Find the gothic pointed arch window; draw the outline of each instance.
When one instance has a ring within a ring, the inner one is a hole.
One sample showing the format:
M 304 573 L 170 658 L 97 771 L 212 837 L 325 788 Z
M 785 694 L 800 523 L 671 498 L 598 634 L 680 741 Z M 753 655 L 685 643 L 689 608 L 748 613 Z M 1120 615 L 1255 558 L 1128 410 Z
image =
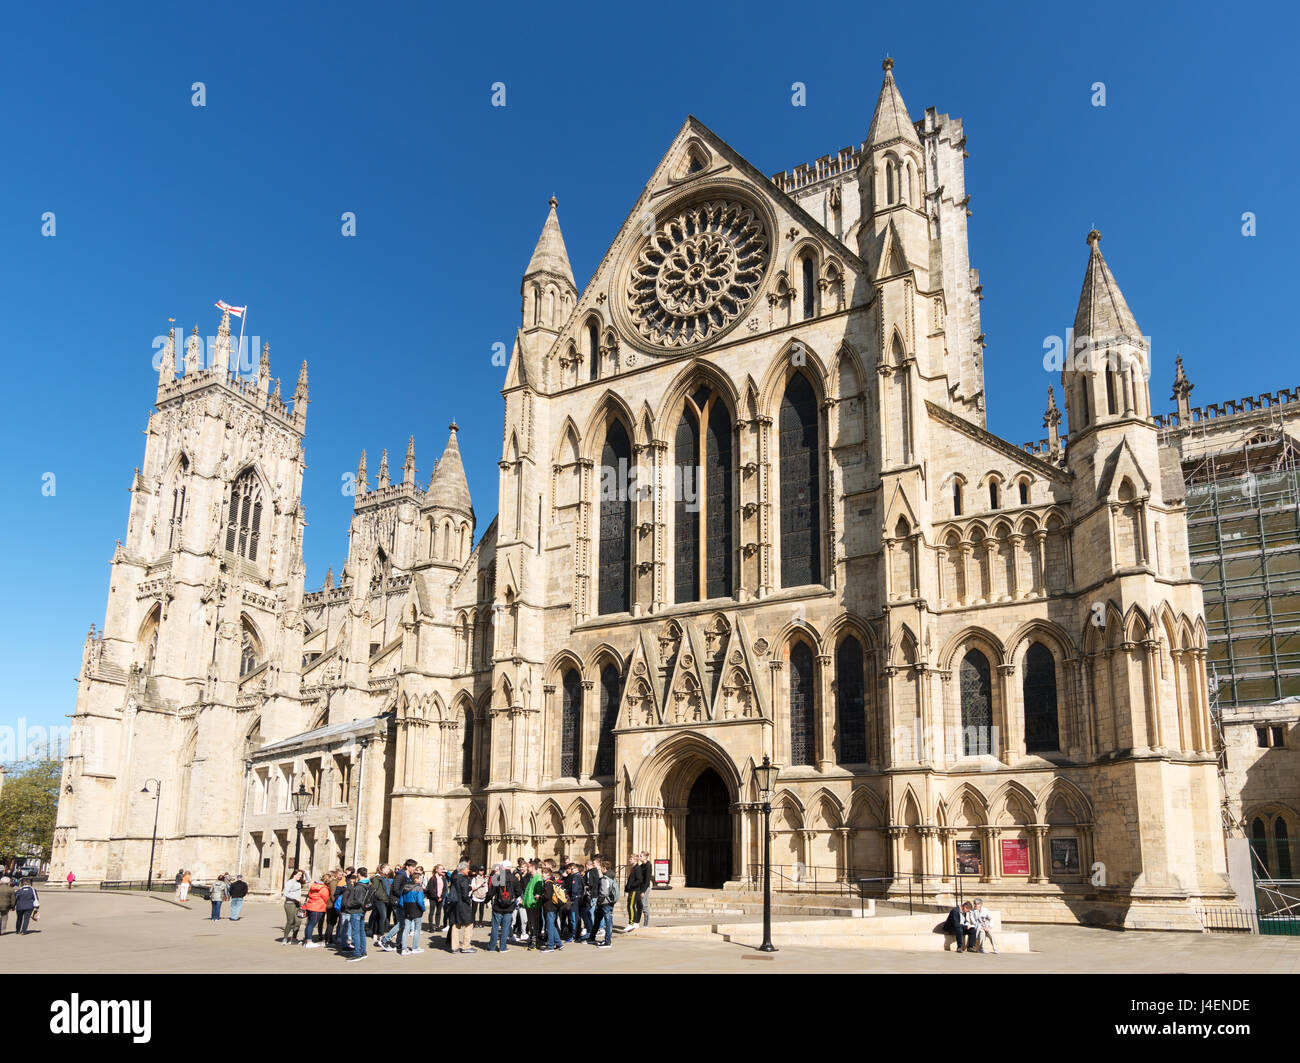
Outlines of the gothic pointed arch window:
M 1269 862 L 1267 830 L 1263 817 L 1256 817 L 1252 822 L 1251 843 L 1251 848 L 1256 861 L 1256 871 L 1262 870 L 1265 877 L 1273 877 Z
M 608 662 L 601 671 L 600 692 L 600 715 L 599 732 L 593 774 L 597 776 L 609 776 L 614 774 L 615 764 L 615 737 L 613 732 L 616 725 L 622 682 L 620 671 L 613 662 Z
M 186 505 L 187 481 L 190 467 L 188 458 L 182 455 L 176 471 L 171 498 L 171 514 L 169 523 L 168 550 L 178 549 L 181 544 L 181 535 Z
M 612 418 L 607 428 L 599 480 L 600 486 L 597 607 L 597 613 L 606 614 L 630 611 L 633 506 L 629 490 L 629 471 L 631 467 L 631 447 L 628 432 L 620 421 Z
M 803 256 L 801 264 L 801 282 L 803 290 L 803 318 L 807 320 L 813 318 L 815 314 L 816 290 L 816 270 L 813 253 L 809 252 Z
M 674 438 L 674 460 L 676 471 L 674 514 L 674 578 L 675 602 L 688 602 L 733 595 L 733 439 L 731 414 L 722 399 L 706 386 L 701 386 L 686 398 Z
M 593 381 L 598 379 L 600 374 L 600 358 L 599 325 L 598 320 L 593 318 L 587 324 L 587 339 L 589 363 L 589 379 Z
M 461 783 L 465 786 L 471 786 L 474 779 L 475 725 L 475 718 L 472 706 L 467 702 L 463 708 L 462 724 L 463 728 L 462 747 Z
M 793 766 L 810 766 L 815 764 L 815 739 L 816 699 L 814 666 L 812 650 L 806 642 L 798 641 L 791 645 L 789 656 L 790 675 L 789 685 L 790 739 L 790 759 Z
M 156 660 L 161 618 L 161 604 L 156 604 L 150 612 L 142 626 L 138 641 L 141 667 L 148 674 L 152 674 Z
M 866 745 L 864 662 L 862 646 L 855 636 L 849 635 L 840 642 L 836 657 L 836 717 L 839 736 L 838 749 L 838 762 L 842 764 L 860 764 L 867 760 Z
M 260 642 L 246 618 L 241 625 L 241 645 L 240 678 L 244 677 L 258 668 L 261 662 L 262 654 Z
M 578 778 L 580 769 L 582 702 L 582 685 L 580 676 L 576 669 L 570 669 L 564 673 L 562 686 L 560 766 L 559 775 L 564 778 Z
M 991 753 L 992 703 L 992 692 L 990 666 L 984 653 L 973 649 L 966 653 L 960 665 L 960 690 L 963 757 Z
M 1115 370 L 1108 357 L 1105 372 L 1105 383 L 1108 414 L 1113 415 L 1117 413 L 1117 397 L 1116 374 Z
M 1022 690 L 1023 694 L 1026 752 L 1055 752 L 1059 747 L 1059 732 L 1055 662 L 1051 651 L 1041 643 L 1035 641 L 1026 652 Z
M 819 437 L 819 413 L 817 400 L 811 384 L 803 373 L 795 373 L 788 381 L 779 412 L 780 482 L 781 587 L 792 587 L 818 583 L 821 579 Z
M 239 475 L 232 485 L 227 517 L 226 551 L 234 553 L 253 562 L 257 561 L 263 514 L 263 497 L 261 483 L 252 469 L 248 469 Z
M 1278 879 L 1292 879 L 1292 866 L 1290 852 L 1289 832 L 1285 819 L 1280 815 L 1274 820 L 1274 838 L 1276 850 L 1277 875 Z

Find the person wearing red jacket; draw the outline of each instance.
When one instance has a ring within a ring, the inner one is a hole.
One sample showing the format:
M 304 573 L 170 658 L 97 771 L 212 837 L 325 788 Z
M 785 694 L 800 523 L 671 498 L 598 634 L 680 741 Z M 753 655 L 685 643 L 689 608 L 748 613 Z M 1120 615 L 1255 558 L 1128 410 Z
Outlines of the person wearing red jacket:
M 303 944 L 304 948 L 320 948 L 322 943 L 313 940 L 314 931 L 323 921 L 330 904 L 330 889 L 321 879 L 315 879 L 309 884 L 307 896 L 303 904 L 303 909 L 306 913 L 306 920 Z

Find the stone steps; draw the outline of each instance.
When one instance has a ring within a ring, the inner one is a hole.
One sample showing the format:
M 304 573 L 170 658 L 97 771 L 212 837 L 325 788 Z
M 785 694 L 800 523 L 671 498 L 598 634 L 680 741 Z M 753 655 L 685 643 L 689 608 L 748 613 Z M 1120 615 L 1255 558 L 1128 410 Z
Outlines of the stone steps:
M 795 921 L 785 920 L 772 923 L 772 938 L 778 945 L 910 951 L 942 951 L 955 949 L 955 941 L 936 930 L 943 924 L 943 917 L 930 913 L 912 915 L 893 915 L 861 919 L 827 918 L 808 918 Z M 686 941 L 719 938 L 729 943 L 756 948 L 762 942 L 762 924 L 755 922 L 737 923 L 715 922 L 690 926 L 654 926 L 636 932 L 642 936 Z M 1000 953 L 1026 953 L 1031 952 L 1028 933 L 1002 930 L 1000 920 L 995 916 L 993 933 Z

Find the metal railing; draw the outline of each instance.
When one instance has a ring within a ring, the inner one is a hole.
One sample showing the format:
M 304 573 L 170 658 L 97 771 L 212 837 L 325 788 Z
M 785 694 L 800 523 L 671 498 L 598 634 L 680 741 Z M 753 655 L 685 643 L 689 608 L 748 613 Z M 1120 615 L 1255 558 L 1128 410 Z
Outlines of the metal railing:
M 1231 906 L 1213 906 L 1196 910 L 1204 931 L 1215 933 L 1244 933 L 1270 936 L 1289 936 L 1300 937 L 1300 915 L 1283 911 L 1270 912 Z
M 966 891 L 962 875 L 947 876 L 932 874 L 895 873 L 878 869 L 852 868 L 844 869 L 796 864 L 773 864 L 771 868 L 773 893 L 834 895 L 859 898 L 864 909 L 866 899 L 891 898 L 901 903 L 905 890 L 910 913 L 914 913 L 915 907 L 954 897 L 959 905 Z M 763 864 L 749 864 L 745 888 L 752 891 L 761 890 L 763 885 Z
M 175 892 L 175 884 L 159 880 L 154 882 L 151 891 L 148 880 L 104 880 L 99 883 L 98 888 L 102 891 L 116 890 L 129 891 L 147 891 L 162 894 Z M 210 900 L 210 885 L 191 884 L 189 894 Z

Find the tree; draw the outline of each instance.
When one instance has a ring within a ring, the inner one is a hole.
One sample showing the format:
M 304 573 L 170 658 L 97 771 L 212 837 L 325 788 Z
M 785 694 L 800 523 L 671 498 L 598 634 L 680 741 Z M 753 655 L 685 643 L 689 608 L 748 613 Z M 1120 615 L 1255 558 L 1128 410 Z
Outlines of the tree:
M 57 760 L 38 760 L 8 767 L 15 773 L 6 777 L 0 795 L 0 856 L 7 864 L 10 860 L 30 858 L 46 862 L 50 857 L 57 811 L 61 766 Z

